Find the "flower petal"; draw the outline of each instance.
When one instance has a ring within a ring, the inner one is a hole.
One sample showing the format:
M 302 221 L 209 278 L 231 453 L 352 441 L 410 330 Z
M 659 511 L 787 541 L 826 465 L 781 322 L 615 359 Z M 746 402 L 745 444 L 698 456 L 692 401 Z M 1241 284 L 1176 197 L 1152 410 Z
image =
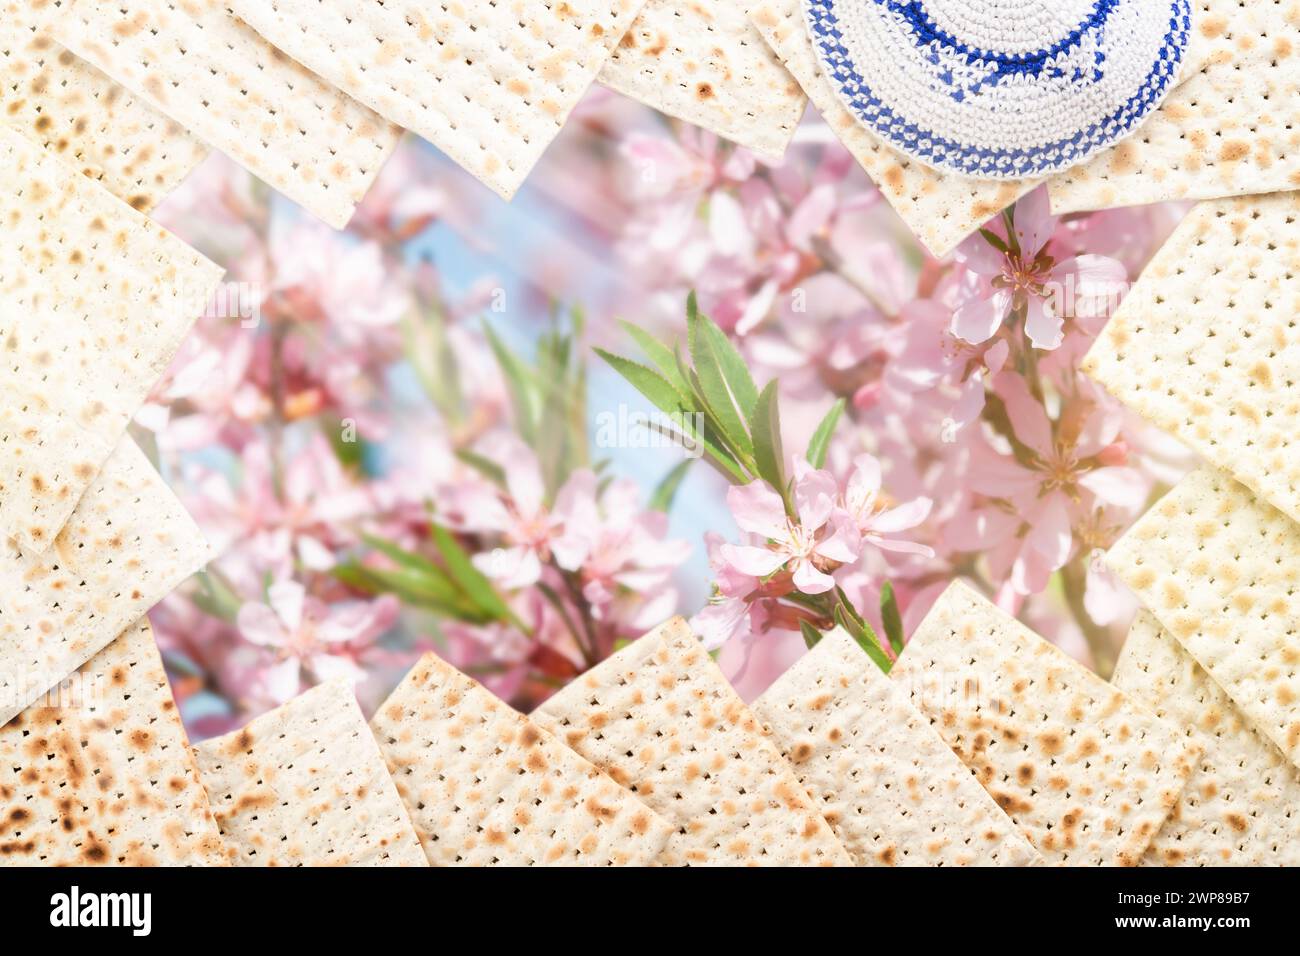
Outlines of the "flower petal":
M 952 317 L 951 331 L 957 337 L 972 344 L 981 344 L 993 336 L 1005 320 L 1011 301 L 1011 295 L 1007 290 L 999 289 L 984 297 L 975 299 L 958 308 Z
M 726 544 L 720 548 L 721 556 L 731 568 L 751 577 L 759 578 L 768 576 L 781 568 L 789 559 L 790 554 L 757 547 Z
M 743 486 L 731 486 L 727 492 L 727 504 L 737 524 L 742 530 L 776 541 L 786 541 L 789 535 L 789 526 L 784 505 L 779 495 L 761 481 L 755 481 Z
M 820 571 L 809 560 L 801 559 L 794 565 L 793 582 L 798 590 L 806 594 L 820 594 L 832 590 L 835 585 L 834 578 Z

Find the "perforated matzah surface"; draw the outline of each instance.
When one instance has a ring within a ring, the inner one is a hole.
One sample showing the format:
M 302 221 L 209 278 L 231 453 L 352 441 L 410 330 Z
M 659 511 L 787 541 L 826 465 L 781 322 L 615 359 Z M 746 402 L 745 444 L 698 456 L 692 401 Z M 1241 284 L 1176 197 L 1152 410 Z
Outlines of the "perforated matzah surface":
M 1300 4 L 1293 0 L 1201 0 L 1194 24 L 1197 45 L 1191 52 L 1202 61 L 1201 69 L 1186 80 L 1128 140 L 1053 180 L 1049 187 L 1054 211 L 1061 212 L 1135 205 L 1175 199 L 1206 199 L 1300 188 L 1300 132 L 1294 126 L 1300 103 Z
M 0 865 L 219 865 L 224 861 L 222 844 L 148 622 L 141 620 L 99 652 L 59 689 L 0 729 Z
M 892 672 L 935 728 L 1049 863 L 1072 865 L 1136 865 L 1181 794 L 1200 752 L 1174 727 L 1164 722 L 959 582 L 946 590 L 912 638 Z
M 52 26 L 55 38 L 202 140 L 221 151 L 332 226 L 344 227 L 395 145 L 401 131 L 281 54 L 232 14 L 224 0 L 65 0 L 65 10 Z
M 1176 809 L 1157 834 L 1145 856 L 1144 865 L 1241 866 L 1281 865 L 1292 866 L 1300 863 L 1300 772 L 1249 722 L 1223 690 L 1148 612 L 1142 611 L 1133 624 L 1112 680 L 1119 688 L 1152 708 L 1159 716 L 1180 728 L 1205 749 Z
M 648 0 L 639 17 L 619 44 L 600 76 L 601 83 L 667 114 L 702 127 L 774 161 L 782 158 L 808 102 L 801 88 L 771 50 L 748 17 L 743 0 Z
M 277 47 L 389 119 L 427 139 L 507 200 L 513 196 L 598 74 L 616 43 L 627 32 L 644 0 L 476 0 L 472 2 L 430 3 L 414 0 L 230 0 L 241 16 Z
M 430 653 L 423 658 L 377 712 L 370 723 L 429 860 L 433 865 L 576 866 L 647 866 L 660 855 L 674 829 L 617 783 L 468 677 Z
M 148 107 L 90 65 L 55 43 L 48 34 L 48 20 L 60 14 L 58 0 L 0 0 L 0 120 L 53 152 L 138 210 L 149 211 L 206 156 L 206 148 L 161 114 Z
M 906 689 L 891 682 L 848 635 L 838 631 L 827 636 L 763 694 L 752 706 L 847 850 L 859 866 L 1020 866 L 1042 861 L 1039 855 L 908 699 Z
M 560 691 L 533 714 L 535 721 L 627 788 L 679 829 L 660 860 L 667 865 L 850 865 L 852 861 L 773 744 L 685 624 L 678 618 L 628 646 Z
M 933 255 L 943 257 L 986 221 L 1033 189 L 1039 182 L 985 182 L 940 174 L 897 153 L 862 125 L 843 107 L 836 93 L 823 74 L 804 23 L 800 0 L 757 0 L 750 12 L 755 25 L 822 115 L 828 125 L 880 189 L 885 198 Z
M 1109 550 L 1108 563 L 1259 728 L 1296 764 L 1300 767 L 1300 598 L 1295 591 L 1300 560 L 1300 527 L 1222 473 L 1204 467 L 1186 477 Z
M 1300 334 L 1295 317 L 1300 305 L 1300 193 L 1287 193 L 1202 204 L 1192 212 L 1153 260 L 1087 355 L 1082 368 L 1117 398 L 1262 495 L 1296 520 L 1300 520 Z
M 139 449 L 128 439 L 122 440 L 50 549 L 38 556 L 8 541 L 0 549 L 0 725 L 89 659 L 207 561 L 209 554 L 201 533 Z
M 12 537 L 30 551 L 43 552 L 52 542 L 171 359 L 223 272 L 170 234 L 17 133 L 0 126 L 0 216 L 5 234 L 0 244 L 0 448 L 0 537 Z
M 336 679 L 316 687 L 249 723 L 244 729 L 200 744 L 195 749 L 202 778 L 224 839 L 236 849 L 239 866 L 428 866 L 417 837 L 347 679 Z

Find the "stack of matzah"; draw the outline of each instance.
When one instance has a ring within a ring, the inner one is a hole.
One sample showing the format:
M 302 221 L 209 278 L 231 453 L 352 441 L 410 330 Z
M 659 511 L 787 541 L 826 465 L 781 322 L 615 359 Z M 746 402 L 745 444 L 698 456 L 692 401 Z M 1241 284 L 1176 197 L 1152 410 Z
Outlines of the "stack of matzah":
M 1203 754 L 1176 809 L 1157 834 L 1143 860 L 1144 865 L 1252 865 L 1300 865 L 1300 771 L 1285 758 L 1275 745 L 1257 730 L 1223 690 L 1150 613 L 1142 612 L 1134 623 L 1112 681 L 1124 691 L 1153 708 L 1160 717 L 1180 727 L 1203 748 Z
M 631 644 L 559 692 L 533 715 L 537 722 L 640 798 L 678 829 L 661 860 L 668 865 L 851 865 L 852 861 L 777 749 L 680 618 Z
M 206 155 L 206 148 L 165 117 L 129 94 L 113 81 L 53 41 L 48 28 L 60 12 L 56 0 L 3 0 L 0 4 L 0 121 L 49 149 L 138 210 L 148 211 L 180 182 Z
M 913 702 L 1049 863 L 1076 865 L 1136 865 L 1179 800 L 1200 752 L 1195 743 L 962 584 L 956 582 L 942 595 L 907 646 L 890 676 L 909 691 Z
M 1193 72 L 1128 140 L 1054 179 L 1049 186 L 1054 212 L 1064 212 L 1136 205 L 1178 199 L 1209 199 L 1300 188 L 1300 147 L 1293 127 L 1300 97 L 1300 5 L 1293 0 L 1248 3 L 1241 0 L 1201 0 L 1194 22 L 1196 48 L 1188 52 Z
M 192 0 L 183 4 L 166 0 L 66 0 L 51 27 L 54 38 L 195 136 L 227 155 L 335 228 L 344 226 L 397 142 L 400 130 L 278 52 L 230 11 L 227 0 Z
M 0 865 L 221 865 L 226 858 L 149 626 L 142 621 L 127 630 L 46 698 L 0 729 Z
M 838 631 L 827 636 L 754 703 L 754 712 L 767 726 L 802 783 L 858 866 L 1020 866 L 1042 861 L 1037 852 L 909 701 L 906 689 L 890 681 L 847 634 Z
M 197 527 L 137 447 L 123 439 L 46 553 L 31 553 L 11 541 L 0 543 L 0 726 L 87 661 L 208 560 L 208 549 Z
M 427 866 L 413 827 L 347 680 L 337 679 L 318 686 L 225 737 L 204 742 L 195 748 L 202 778 L 224 839 L 234 850 L 235 863 L 247 866 Z
M 1295 226 L 1300 219 L 1300 193 L 1277 194 L 1202 204 L 1190 214 L 1151 263 L 1086 357 L 1083 369 L 1115 396 L 1157 426 L 1171 433 L 1300 522 L 1300 335 L 1294 317 L 1300 306 L 1300 237 Z
M 25 549 L 38 554 L 48 548 L 116 445 L 220 279 L 221 270 L 171 235 L 12 130 L 0 126 L 0 217 L 6 230 L 0 250 L 0 441 L 0 536 L 13 538 Z
M 797 81 L 781 64 L 748 17 L 743 0 L 649 0 L 629 32 L 623 38 L 600 75 L 601 82 L 664 113 L 708 129 L 773 161 L 780 160 L 795 132 L 807 101 Z
M 671 826 L 599 770 L 460 672 L 432 654 L 425 656 L 377 713 L 371 725 L 430 863 L 438 865 L 574 866 L 647 865 L 658 859 L 673 831 Z
M 1109 551 L 1108 563 L 1138 595 L 1156 617 L 1235 702 L 1244 715 L 1294 763 L 1300 766 L 1300 601 L 1296 585 L 1296 568 L 1300 558 L 1300 527 L 1221 472 L 1204 467 L 1185 479 L 1149 512 Z
M 360 0 L 323 4 L 315 0 L 232 0 L 233 9 L 268 41 L 306 67 L 392 121 L 424 137 L 505 198 L 512 197 L 600 71 L 613 48 L 628 31 L 644 0 L 513 0 L 509 2 L 426 3 L 421 0 Z

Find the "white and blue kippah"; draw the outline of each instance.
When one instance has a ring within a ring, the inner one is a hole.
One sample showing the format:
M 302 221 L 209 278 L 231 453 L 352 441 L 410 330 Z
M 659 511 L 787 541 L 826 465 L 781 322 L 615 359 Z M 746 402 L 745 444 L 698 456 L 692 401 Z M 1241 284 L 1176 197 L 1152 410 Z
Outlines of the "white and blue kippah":
M 827 77 L 855 118 L 899 151 L 937 169 L 977 178 L 1000 179 L 1035 177 L 1066 169 L 1133 133 L 1175 85 L 1191 30 L 1190 0 L 803 0 L 810 37 Z

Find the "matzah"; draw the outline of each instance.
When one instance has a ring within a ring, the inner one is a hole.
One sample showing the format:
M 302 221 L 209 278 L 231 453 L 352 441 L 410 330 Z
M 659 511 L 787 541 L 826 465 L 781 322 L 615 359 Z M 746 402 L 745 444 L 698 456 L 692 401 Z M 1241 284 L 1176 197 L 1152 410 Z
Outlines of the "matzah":
M 989 182 L 941 174 L 898 153 L 862 125 L 847 111 L 821 69 L 804 22 L 801 0 L 757 0 L 751 11 L 752 21 L 822 115 L 827 124 L 880 189 L 883 196 L 935 257 L 945 256 L 984 223 L 1037 186 L 1038 182 Z
M 370 724 L 431 865 L 514 866 L 648 866 L 660 855 L 674 829 L 618 784 L 470 678 L 431 654 L 425 656 L 377 712 Z
M 1300 306 L 1300 238 L 1300 192 L 1205 203 L 1191 213 L 1153 260 L 1087 355 L 1082 367 L 1110 393 L 1300 522 L 1300 333 L 1294 317 Z
M 699 126 L 743 146 L 772 161 L 780 161 L 795 132 L 807 102 L 801 87 L 771 50 L 748 17 L 743 0 L 648 0 L 637 20 L 619 44 L 600 76 L 602 84 L 671 116 Z
M 1202 0 L 1194 25 L 1197 45 L 1189 54 L 1202 67 L 1177 88 L 1131 138 L 1053 180 L 1049 186 L 1053 210 L 1058 213 L 1144 204 L 1179 199 L 1209 199 L 1300 188 L 1300 133 L 1294 127 L 1300 100 L 1300 4 L 1294 0 Z
M 226 0 L 66 0 L 63 11 L 51 28 L 56 39 L 200 139 L 223 152 L 295 202 L 336 228 L 345 226 L 397 142 L 401 131 L 284 56 L 233 15 Z
M 625 648 L 561 690 L 533 714 L 537 722 L 631 791 L 678 829 L 660 860 L 664 865 L 852 865 L 852 861 L 755 718 L 683 621 L 677 618 Z
M 6 722 L 51 687 L 76 670 L 206 562 L 210 552 L 195 524 L 137 446 L 125 438 L 99 473 L 50 549 L 40 555 L 29 553 L 11 541 L 0 546 L 0 724 Z
M 765 725 L 846 849 L 860 866 L 1021 866 L 1041 862 L 1041 857 L 910 702 L 905 688 L 891 682 L 848 634 L 838 630 L 826 636 L 753 704 L 754 713 Z
M 428 862 L 347 678 L 338 678 L 317 686 L 227 735 L 195 746 L 201 776 L 224 839 L 235 848 L 238 866 L 426 866 Z
M 1147 611 L 1137 615 L 1112 678 L 1116 686 L 1153 709 L 1161 718 L 1181 728 L 1205 750 L 1177 808 L 1157 834 L 1143 860 L 1143 865 L 1239 866 L 1300 865 L 1300 772 L 1248 721 L 1224 691 Z
M 507 200 L 512 197 L 568 118 L 634 20 L 644 0 L 464 0 L 452 3 L 430 3 L 414 0 L 230 0 L 238 14 L 280 50 L 394 122 L 422 136 Z
M 918 708 L 1049 863 L 1064 865 L 1136 865 L 1181 795 L 1200 750 L 1183 735 L 958 581 L 945 591 L 908 644 L 890 676 L 907 688 Z
M 1106 559 L 1113 570 L 1131 587 L 1160 621 L 1225 690 L 1249 719 L 1283 751 L 1291 762 L 1300 766 L 1300 597 L 1296 592 L 1296 569 L 1300 562 L 1300 527 L 1219 471 L 1204 467 L 1185 478 L 1112 547 Z
M 0 537 L 13 538 L 27 550 L 41 552 L 48 548 L 167 365 L 221 277 L 222 270 L 139 213 L 12 130 L 0 126 L 0 219 L 6 232 L 0 246 L 0 448 Z
M 224 860 L 221 841 L 148 623 L 143 619 L 107 646 L 51 694 L 0 729 L 0 865 L 84 866 L 220 865 Z
M 42 145 L 140 211 L 149 211 L 206 157 L 206 147 L 90 65 L 53 42 L 48 32 L 49 21 L 60 14 L 57 0 L 0 0 L 0 121 Z

